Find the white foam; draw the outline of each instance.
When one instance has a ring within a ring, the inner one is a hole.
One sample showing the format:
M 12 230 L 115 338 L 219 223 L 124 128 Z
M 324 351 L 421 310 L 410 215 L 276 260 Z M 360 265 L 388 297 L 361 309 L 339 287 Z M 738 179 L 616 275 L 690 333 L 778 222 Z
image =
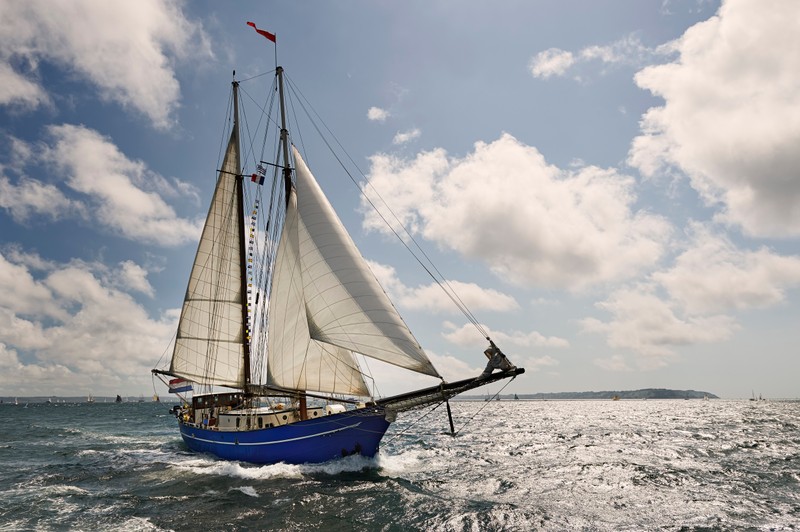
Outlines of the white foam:
M 234 488 L 234 490 L 240 491 L 246 495 L 256 498 L 260 497 L 259 496 L 257 492 L 254 487 L 248 486 L 244 486 L 240 487 Z
M 269 465 L 261 466 L 247 465 L 237 462 L 219 461 L 207 459 L 194 459 L 171 465 L 176 469 L 202 475 L 207 475 L 238 478 L 253 480 L 260 480 L 276 478 L 303 478 L 301 466 L 282 464 Z
M 133 517 L 113 528 L 108 529 L 121 532 L 148 532 L 170 530 L 168 529 L 164 529 L 157 526 L 150 522 L 149 519 L 136 517 Z

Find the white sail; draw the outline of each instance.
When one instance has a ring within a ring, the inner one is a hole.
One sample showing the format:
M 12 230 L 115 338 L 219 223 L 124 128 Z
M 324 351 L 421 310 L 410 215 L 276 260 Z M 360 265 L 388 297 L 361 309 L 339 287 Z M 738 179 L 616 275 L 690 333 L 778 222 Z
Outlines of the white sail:
M 269 307 L 270 311 L 268 323 L 268 383 L 286 388 L 367 396 L 369 393 L 358 366 L 349 351 L 312 340 L 306 312 L 298 232 L 299 218 L 297 208 L 297 196 L 293 188 L 290 194 L 285 221 L 275 262 Z
M 345 358 L 333 345 L 348 353 L 355 352 L 424 374 L 440 376 L 397 312 L 371 272 L 311 173 L 297 151 L 293 148 L 297 180 L 296 215 L 293 208 L 294 194 L 290 203 L 275 266 L 270 306 L 268 345 L 269 353 L 269 374 L 274 383 L 284 386 L 293 379 L 298 382 L 309 379 L 309 373 L 322 369 L 298 362 L 292 362 L 290 356 L 309 361 L 312 354 L 320 359 Z M 306 337 L 314 341 L 303 345 Z
M 237 133 L 234 129 L 230 139 L 192 269 L 181 314 L 170 370 L 174 374 L 196 382 L 219 385 L 244 386 L 244 330 L 242 304 L 243 299 L 239 207 L 236 177 L 241 171 Z

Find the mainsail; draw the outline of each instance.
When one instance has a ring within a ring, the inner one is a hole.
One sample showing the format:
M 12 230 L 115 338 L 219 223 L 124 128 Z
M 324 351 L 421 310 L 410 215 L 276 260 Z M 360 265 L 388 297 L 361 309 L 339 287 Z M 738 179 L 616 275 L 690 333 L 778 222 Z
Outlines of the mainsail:
M 352 353 L 357 353 L 424 374 L 439 377 L 438 373 L 380 286 L 298 152 L 293 148 L 297 191 L 292 188 L 283 231 L 276 259 L 269 307 L 268 342 L 268 383 L 283 387 L 364 395 L 363 381 Z
M 242 387 L 245 383 L 244 366 L 244 330 L 242 276 L 239 201 L 236 180 L 240 173 L 238 128 L 233 129 L 193 265 L 181 313 L 170 370 L 171 374 L 199 383 Z

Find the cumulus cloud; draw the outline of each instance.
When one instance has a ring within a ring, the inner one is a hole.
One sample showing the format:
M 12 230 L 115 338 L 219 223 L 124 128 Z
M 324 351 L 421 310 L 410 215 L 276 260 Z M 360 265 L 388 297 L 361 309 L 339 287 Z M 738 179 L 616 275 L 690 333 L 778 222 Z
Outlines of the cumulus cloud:
M 612 315 L 607 321 L 589 317 L 581 321 L 584 331 L 605 334 L 609 346 L 634 353 L 638 368 L 649 369 L 664 366 L 675 358 L 676 349 L 684 345 L 722 342 L 730 338 L 739 327 L 732 313 L 739 310 L 772 306 L 787 301 L 787 291 L 800 285 L 800 257 L 779 255 L 765 247 L 752 251 L 737 247 L 724 235 L 701 223 L 691 223 L 688 232 L 688 237 L 671 266 L 652 273 L 646 282 L 616 290 L 596 306 Z M 628 371 L 632 368 L 621 355 L 617 354 L 610 358 L 594 360 L 596 365 L 612 371 Z
M 368 108 L 367 116 L 369 120 L 373 121 L 384 122 L 390 115 L 389 111 L 378 107 L 372 107 Z
M 420 153 L 412 161 L 382 154 L 372 156 L 369 182 L 409 231 L 470 258 L 484 261 L 498 277 L 519 285 L 555 287 L 578 291 L 593 285 L 627 278 L 653 266 L 662 255 L 664 243 L 670 238 L 671 227 L 663 218 L 644 211 L 634 211 L 634 180 L 613 170 L 590 166 L 564 170 L 549 165 L 536 149 L 521 143 L 511 135 L 505 134 L 492 143 L 476 142 L 474 151 L 463 158 L 451 158 L 441 149 Z M 385 223 L 363 203 L 365 214 L 364 225 L 366 229 L 386 231 Z
M 36 281 L 26 265 L 10 262 L 0 253 L 0 307 L 9 312 L 11 316 L 19 315 L 23 316 L 32 315 L 58 319 L 66 319 L 66 312 L 58 306 L 51 306 L 53 295 L 51 290 L 46 286 Z M 0 330 L 9 330 L 0 327 Z
M 494 342 L 510 355 L 510 352 L 506 346 L 514 346 L 518 348 L 532 348 L 536 347 L 553 348 L 564 348 L 569 346 L 569 342 L 565 339 L 557 337 L 547 337 L 536 331 L 513 331 L 509 332 L 493 330 L 485 325 L 481 325 L 482 328 Z M 478 333 L 472 324 L 466 324 L 459 327 L 447 321 L 444 325 L 446 331 L 442 336 L 452 343 L 463 347 L 478 348 L 482 351 L 486 343 L 485 339 Z
M 383 288 L 387 291 L 393 301 L 400 306 L 412 310 L 425 310 L 433 312 L 459 312 L 458 308 L 439 284 L 434 283 L 416 287 L 408 287 L 399 279 L 393 267 L 377 263 L 373 261 L 368 261 L 370 267 Z M 458 281 L 446 281 L 443 287 L 453 294 L 468 308 L 474 311 L 480 311 L 485 310 L 503 312 L 519 309 L 519 305 L 513 297 L 496 290 L 483 288 L 473 283 L 466 283 Z
M 180 95 L 180 88 L 173 69 L 172 61 L 196 57 L 211 57 L 210 46 L 201 26 L 185 17 L 178 3 L 165 0 L 144 0 L 131 3 L 97 2 L 90 0 L 78 0 L 67 2 L 50 2 L 46 0 L 7 0 L 0 5 L 0 104 L 36 107 L 49 101 L 49 96 L 35 77 L 40 62 L 49 62 L 76 73 L 96 86 L 102 99 L 115 102 L 143 113 L 157 127 L 163 129 L 171 126 Z M 21 63 L 27 65 L 27 72 L 19 72 L 9 65 Z
M 653 369 L 664 367 L 676 358 L 675 348 L 679 346 L 718 342 L 728 339 L 737 328 L 736 320 L 726 315 L 695 315 L 683 312 L 676 303 L 659 297 L 653 284 L 643 283 L 636 286 L 617 289 L 604 301 L 597 303 L 597 307 L 611 314 L 611 320 L 604 322 L 595 318 L 584 318 L 581 323 L 585 332 L 605 334 L 610 347 L 632 351 L 636 356 L 636 364 L 641 369 Z M 623 367 L 618 358 L 600 363 L 609 366 Z
M 554 76 L 561 76 L 576 62 L 573 53 L 555 48 L 550 49 L 540 52 L 531 59 L 529 66 L 531 73 L 534 77 L 545 79 Z
M 66 367 L 60 364 L 47 364 L 43 365 L 23 363 L 14 349 L 0 342 L 0 386 L 10 394 L 21 395 L 39 394 L 44 395 L 51 395 L 56 391 L 65 395 L 74 395 L 77 389 L 96 390 L 96 385 L 90 375 L 82 375 L 76 374 Z M 71 383 L 69 388 L 64 387 L 65 382 Z
M 360 364 L 362 368 L 367 368 L 377 387 L 378 396 L 389 396 L 413 390 L 437 385 L 440 381 L 430 376 L 409 372 L 403 369 L 375 359 L 366 360 L 361 357 Z M 474 354 L 473 365 L 449 354 L 442 355 L 426 349 L 426 354 L 445 380 L 449 382 L 475 377 L 483 371 L 485 364 L 485 359 L 483 354 L 479 352 Z
M 702 313 L 771 306 L 786 300 L 786 290 L 800 285 L 800 257 L 779 255 L 764 247 L 754 251 L 739 249 L 726 237 L 698 224 L 692 224 L 691 239 L 684 251 L 677 257 L 673 266 L 667 270 L 656 272 L 651 277 L 666 289 L 671 298 L 679 303 L 688 313 Z
M 52 220 L 57 220 L 65 217 L 74 216 L 84 218 L 88 216 L 85 206 L 80 202 L 68 198 L 56 186 L 42 182 L 33 178 L 23 177 L 15 184 L 6 176 L 0 174 L 0 208 L 7 210 L 13 219 L 19 223 L 25 223 L 35 216 L 40 217 L 44 216 Z
M 51 103 L 50 98 L 42 86 L 35 81 L 18 73 L 8 64 L 0 62 L 0 105 L 6 105 L 28 110 Z M 2 12 L 2 7 L 0 7 L 0 12 Z M 4 59 L 0 56 L 0 61 Z
M 800 235 L 800 179 L 796 179 L 800 161 L 800 90 L 800 20 L 797 3 L 792 0 L 774 1 L 767 10 L 759 0 L 726 0 L 715 16 L 688 29 L 673 45 L 679 56 L 674 62 L 645 68 L 635 76 L 636 84 L 664 99 L 664 105 L 648 110 L 641 121 L 642 134 L 633 141 L 628 161 L 648 177 L 677 171 L 689 176 L 691 185 L 706 203 L 721 209 L 716 220 L 742 228 L 749 236 L 794 237 Z
M 132 261 L 128 260 L 119 264 L 119 277 L 122 287 L 131 290 L 137 291 L 149 296 L 154 296 L 154 290 L 147 279 L 148 272 L 142 267 Z
M 30 270 L 34 270 L 43 271 L 53 269 L 56 264 L 41 257 L 38 253 L 25 250 L 18 244 L 14 243 L 9 243 L 0 247 L 0 254 L 5 255 L 9 262 L 20 265 L 24 265 Z
M 25 264 L 12 262 L 11 258 L 0 253 L 0 386 L 10 394 L 74 395 L 76 387 L 84 383 L 98 393 L 115 394 L 118 386 L 128 381 L 142 385 L 149 382 L 148 371 L 163 352 L 175 328 L 175 313 L 169 313 L 157 320 L 151 319 L 143 308 L 126 292 L 115 286 L 107 277 L 103 265 L 91 265 L 77 261 L 65 264 L 56 264 L 41 277 L 35 277 Z M 128 270 L 139 268 L 134 263 Z
M 552 368 L 559 365 L 558 360 L 548 355 L 538 357 L 521 357 L 518 361 L 516 357 L 511 357 L 511 361 L 520 367 L 524 367 L 529 372 L 537 372 Z
M 634 370 L 630 367 L 623 356 L 617 354 L 607 358 L 598 358 L 593 361 L 595 365 L 607 371 L 620 372 L 629 372 Z
M 421 131 L 417 128 L 415 128 L 404 132 L 399 132 L 394 136 L 393 140 L 393 144 L 397 145 L 406 143 L 417 138 L 421 135 Z
M 109 139 L 88 128 L 71 125 L 51 126 L 48 130 L 53 144 L 42 147 L 40 159 L 65 175 L 68 188 L 85 196 L 92 208 L 88 209 L 102 226 L 132 240 L 163 245 L 176 245 L 197 239 L 201 230 L 199 221 L 190 221 L 180 218 L 154 189 L 162 187 L 161 178 L 149 170 L 143 162 L 128 159 Z M 22 192 L 23 186 L 12 187 L 0 180 L 0 187 L 6 186 L 24 201 L 18 206 L 5 207 L 21 216 L 32 211 L 43 212 L 49 207 L 38 198 L 32 198 L 30 192 Z M 39 184 L 35 187 L 54 200 L 59 213 L 71 207 L 80 212 L 88 210 L 67 199 L 54 186 Z

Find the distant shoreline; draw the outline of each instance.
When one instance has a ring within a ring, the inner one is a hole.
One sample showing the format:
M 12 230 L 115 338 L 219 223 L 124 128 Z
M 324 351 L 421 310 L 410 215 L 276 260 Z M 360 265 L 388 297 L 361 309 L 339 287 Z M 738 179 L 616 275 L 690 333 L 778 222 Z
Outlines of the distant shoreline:
M 96 403 L 114 403 L 116 400 L 116 396 L 94 396 L 93 401 L 89 401 L 88 396 L 31 396 L 27 397 L 19 396 L 2 396 L 0 400 L 3 404 L 13 404 L 17 401 L 21 406 L 25 403 L 46 403 L 50 400 L 53 404 Z M 181 400 L 174 397 L 159 397 L 159 401 L 154 401 L 152 397 L 126 396 L 121 396 L 122 402 L 139 403 L 139 402 L 154 403 L 161 403 L 178 402 Z
M 498 396 L 503 400 L 593 400 L 638 399 L 720 399 L 717 395 L 706 391 L 647 388 L 649 389 L 631 390 L 574 392 L 537 393 L 529 394 L 502 394 Z M 463 400 L 488 400 L 486 396 L 467 395 L 456 398 Z M 489 395 L 488 399 L 495 399 L 495 395 Z

